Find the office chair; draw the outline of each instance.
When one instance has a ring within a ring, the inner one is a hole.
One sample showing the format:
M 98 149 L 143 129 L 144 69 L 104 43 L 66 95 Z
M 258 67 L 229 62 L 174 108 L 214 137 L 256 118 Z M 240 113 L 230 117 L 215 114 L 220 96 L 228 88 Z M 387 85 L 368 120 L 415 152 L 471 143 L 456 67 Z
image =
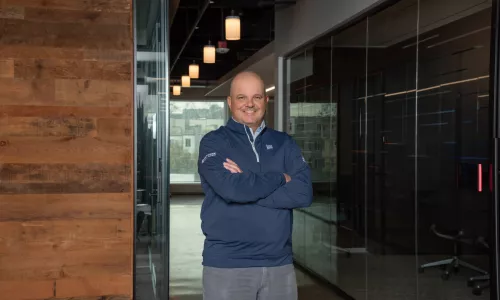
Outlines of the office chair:
M 489 288 L 490 286 L 490 274 L 486 274 L 482 275 L 476 276 L 469 278 L 468 282 L 468 286 L 473 288 L 472 290 L 473 294 L 478 296 L 481 295 L 484 290 Z M 485 249 L 489 249 L 489 245 L 486 241 L 484 237 L 479 237 L 476 242 L 480 245 L 484 247 Z
M 433 224 L 430 229 L 436 236 L 449 240 L 453 241 L 454 247 L 453 256 L 450 258 L 429 263 L 421 265 L 419 269 L 422 273 L 425 269 L 435 267 L 443 267 L 444 271 L 441 277 L 444 280 L 448 280 L 451 274 L 451 268 L 456 274 L 459 270 L 461 266 L 471 270 L 475 271 L 485 276 L 489 273 L 481 269 L 460 259 L 460 243 L 474 244 L 474 239 L 466 238 L 463 230 L 458 231 L 455 235 L 450 235 L 441 233 L 436 230 L 436 226 L 437 225 Z

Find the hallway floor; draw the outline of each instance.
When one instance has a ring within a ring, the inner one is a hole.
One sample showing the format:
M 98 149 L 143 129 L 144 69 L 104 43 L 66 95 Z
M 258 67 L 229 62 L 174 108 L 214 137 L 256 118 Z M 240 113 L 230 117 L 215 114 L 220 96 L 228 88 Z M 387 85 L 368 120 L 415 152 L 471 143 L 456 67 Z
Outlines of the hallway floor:
M 201 224 L 200 213 L 202 197 L 195 197 L 178 196 L 172 198 L 171 205 L 171 238 L 170 242 L 171 248 L 170 283 L 171 299 L 180 300 L 195 300 L 202 299 L 202 287 L 201 274 L 202 276 L 201 256 L 204 238 L 200 228 Z M 296 270 L 298 286 L 299 286 L 299 299 L 303 300 L 310 299 L 323 299 L 336 300 L 341 298 L 334 293 L 330 288 L 325 286 L 299 270 Z
M 489 299 L 489 290 L 485 291 L 482 296 L 475 296 L 466 284 L 468 278 L 477 274 L 465 269 L 452 276 L 449 280 L 443 281 L 440 276 L 442 270 L 432 269 L 420 275 L 415 268 L 415 256 L 403 255 L 374 255 L 354 254 L 350 257 L 343 255 L 336 257 L 335 271 L 343 274 L 337 278 L 338 285 L 351 296 L 359 300 L 368 298 L 377 300 L 396 299 L 430 299 L 434 300 L 461 299 L 465 300 L 476 299 Z M 171 200 L 170 247 L 170 299 L 181 300 L 202 300 L 202 253 L 204 237 L 201 231 L 200 213 L 202 197 L 177 196 Z M 142 235 L 136 245 L 136 300 L 164 299 L 153 287 L 152 280 L 157 282 L 157 286 L 161 286 L 161 256 L 157 246 L 150 243 L 149 237 Z M 313 300 L 320 299 L 337 300 L 342 299 L 332 289 L 296 268 L 300 300 Z M 323 250 L 328 248 L 320 246 L 307 257 L 319 271 L 322 265 L 328 266 L 334 262 L 325 261 Z M 419 263 L 443 259 L 445 255 L 419 256 Z M 482 265 L 473 255 L 463 258 L 478 266 Z M 314 247 L 319 240 L 308 241 L 310 247 Z M 315 233 L 322 232 L 322 228 L 316 226 Z M 419 289 L 413 288 L 418 280 Z

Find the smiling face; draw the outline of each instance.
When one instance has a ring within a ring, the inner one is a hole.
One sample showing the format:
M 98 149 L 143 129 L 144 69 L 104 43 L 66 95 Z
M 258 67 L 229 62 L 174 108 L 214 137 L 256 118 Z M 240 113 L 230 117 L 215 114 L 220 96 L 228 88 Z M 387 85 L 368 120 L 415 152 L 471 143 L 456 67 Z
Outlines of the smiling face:
M 265 113 L 268 101 L 268 97 L 265 95 L 264 84 L 261 78 L 257 74 L 249 72 L 244 72 L 237 75 L 232 82 L 230 95 L 227 100 L 234 119 L 238 122 L 246 125 L 254 131 L 260 126 L 264 118 Z

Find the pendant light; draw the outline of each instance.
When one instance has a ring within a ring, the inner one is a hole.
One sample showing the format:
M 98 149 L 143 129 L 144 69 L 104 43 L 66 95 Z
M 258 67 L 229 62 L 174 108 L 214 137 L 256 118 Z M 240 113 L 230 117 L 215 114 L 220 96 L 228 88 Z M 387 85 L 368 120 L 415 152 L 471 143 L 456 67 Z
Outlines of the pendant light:
M 197 64 L 193 61 L 193 64 L 190 64 L 189 67 L 189 77 L 192 79 L 198 79 L 199 77 L 199 65 Z
M 174 85 L 173 88 L 173 95 L 175 96 L 179 96 L 181 93 L 181 86 L 177 85 Z
M 210 40 L 208 44 L 209 45 L 204 46 L 203 53 L 203 61 L 204 63 L 211 64 L 215 63 L 215 52 L 216 50 L 214 45 L 211 45 Z
M 181 83 L 182 87 L 190 87 L 190 77 L 186 75 L 185 75 L 181 77 Z
M 225 32 L 226 40 L 240 40 L 241 34 L 241 27 L 240 18 L 234 14 L 234 10 L 232 10 L 230 15 L 226 17 L 225 22 Z

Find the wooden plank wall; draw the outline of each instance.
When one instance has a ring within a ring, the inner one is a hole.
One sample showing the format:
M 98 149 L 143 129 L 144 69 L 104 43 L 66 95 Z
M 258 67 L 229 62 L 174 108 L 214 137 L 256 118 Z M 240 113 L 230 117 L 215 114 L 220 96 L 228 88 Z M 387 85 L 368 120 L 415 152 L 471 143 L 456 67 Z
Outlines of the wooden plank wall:
M 133 38 L 131 22 L 132 10 L 131 0 L 0 0 L 0 299 L 11 300 L 64 299 L 132 299 L 133 209 L 133 70 Z

